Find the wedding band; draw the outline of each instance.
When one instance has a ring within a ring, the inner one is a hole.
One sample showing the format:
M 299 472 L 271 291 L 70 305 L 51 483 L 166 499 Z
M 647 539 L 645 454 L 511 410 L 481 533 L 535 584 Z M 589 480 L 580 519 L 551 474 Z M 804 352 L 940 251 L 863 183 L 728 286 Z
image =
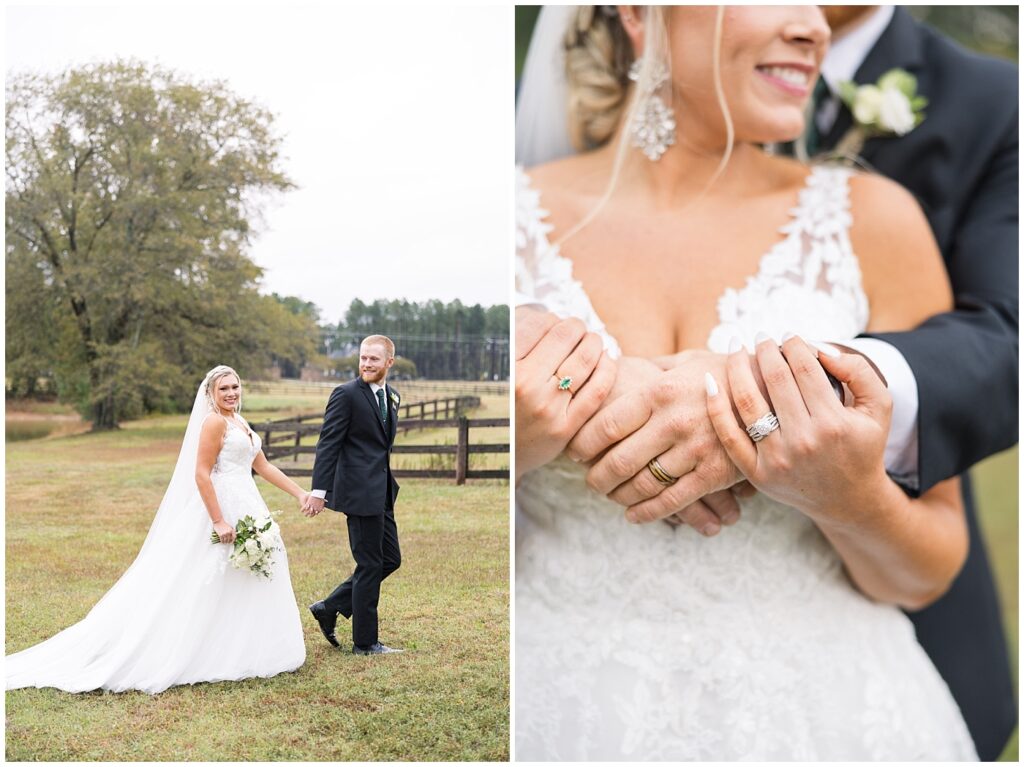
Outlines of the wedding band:
M 571 387 L 573 379 L 569 376 L 563 376 L 561 377 L 556 374 L 554 376 L 557 380 L 557 386 L 560 391 L 569 391 L 572 395 Z
M 659 483 L 668 486 L 674 484 L 678 479 L 678 477 L 673 476 L 666 471 L 655 457 L 648 462 L 647 467 L 651 473 Z
M 779 423 L 777 417 L 773 412 L 769 411 L 750 425 L 746 427 L 746 431 L 754 443 L 759 442 L 771 433 L 779 428 Z

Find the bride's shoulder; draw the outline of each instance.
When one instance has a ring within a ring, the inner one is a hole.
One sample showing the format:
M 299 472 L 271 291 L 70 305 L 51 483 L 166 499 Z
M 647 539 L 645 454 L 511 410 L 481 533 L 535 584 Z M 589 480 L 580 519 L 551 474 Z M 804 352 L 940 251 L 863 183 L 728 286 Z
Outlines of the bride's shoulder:
M 221 439 L 225 435 L 227 428 L 226 420 L 218 414 L 211 411 L 204 418 L 201 424 L 201 440 Z
M 607 181 L 607 173 L 600 160 L 592 153 L 574 155 L 525 169 L 519 168 L 520 185 L 538 194 L 544 201 L 570 199 L 576 197 L 593 195 L 595 191 L 604 191 L 600 184 Z
M 849 172 L 849 202 L 852 221 L 850 234 L 858 254 L 866 255 L 878 251 L 888 252 L 892 249 L 894 241 L 906 244 L 929 245 L 934 246 L 934 239 L 928 222 L 919 203 L 907 189 L 894 181 L 878 174 L 866 172 Z
M 576 155 L 524 169 L 517 168 L 517 219 L 520 226 L 527 228 L 541 226 L 546 232 L 549 227 L 561 228 L 585 215 L 604 191 L 607 180 L 607 171 L 596 162 L 592 154 Z
M 872 307 L 870 330 L 898 330 L 910 328 L 932 315 L 950 308 L 952 300 L 948 279 L 942 257 L 928 221 L 914 196 L 899 184 L 878 174 L 857 172 L 849 178 L 850 218 L 849 240 L 861 266 L 864 288 Z

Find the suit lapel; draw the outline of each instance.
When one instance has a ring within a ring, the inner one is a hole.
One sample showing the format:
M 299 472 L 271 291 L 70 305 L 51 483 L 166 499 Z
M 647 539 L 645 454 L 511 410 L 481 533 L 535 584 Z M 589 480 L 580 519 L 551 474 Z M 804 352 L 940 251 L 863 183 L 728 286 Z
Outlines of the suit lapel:
M 389 416 L 388 423 L 388 434 L 389 444 L 392 444 L 394 440 L 397 426 L 397 420 L 398 414 L 394 399 L 393 392 L 388 385 L 385 388 Z
M 905 9 L 896 7 L 890 22 L 854 75 L 854 81 L 859 85 L 875 83 L 881 75 L 894 68 L 902 68 L 918 76 L 922 61 L 921 38 L 915 22 Z M 822 148 L 832 150 L 853 125 L 853 118 L 848 106 L 842 104 L 833 126 L 822 139 Z M 870 146 L 873 141 L 869 140 L 865 146 Z

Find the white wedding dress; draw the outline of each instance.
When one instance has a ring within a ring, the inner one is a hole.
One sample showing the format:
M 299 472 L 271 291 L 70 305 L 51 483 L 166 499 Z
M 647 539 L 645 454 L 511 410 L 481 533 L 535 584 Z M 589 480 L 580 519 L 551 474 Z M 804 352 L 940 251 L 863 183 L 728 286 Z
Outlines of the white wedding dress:
M 835 551 L 806 516 L 763 495 L 743 501 L 741 520 L 710 539 L 688 527 L 627 524 L 621 507 L 586 487 L 583 468 L 563 457 L 525 476 L 516 490 L 516 759 L 523 760 L 872 760 L 977 759 L 972 741 L 949 690 L 916 640 L 911 622 L 895 607 L 874 603 L 853 588 Z M 712 351 L 725 352 L 734 335 L 751 348 L 758 330 L 778 338 L 788 330 L 814 339 L 850 339 L 865 329 L 869 313 L 849 235 L 848 170 L 820 167 L 812 171 L 778 243 L 762 258 L 759 271 L 741 290 L 728 289 L 718 302 L 719 322 L 707 342 Z M 604 338 L 607 350 L 619 353 L 567 261 L 547 239 L 546 211 L 521 170 L 517 190 L 517 289 L 562 316 L 577 316 Z
M 6 688 L 52 687 L 71 692 L 139 690 L 154 694 L 176 685 L 272 676 L 299 668 L 305 660 L 304 640 L 283 546 L 275 553 L 270 580 L 244 569 L 234 569 L 227 561 L 231 546 L 209 542 L 213 526 L 193 480 L 198 433 L 190 423 L 173 479 L 140 553 L 132 565 L 83 620 L 39 644 L 6 657 Z M 233 526 L 247 514 L 264 521 L 270 514 L 251 475 L 251 466 L 261 447 L 259 436 L 230 421 L 211 476 L 224 519 Z M 38 605 L 41 610 L 61 612 L 60 604 Z M 191 488 L 175 497 L 174 486 L 187 488 L 191 479 Z M 201 425 L 202 417 L 196 418 L 199 396 L 192 420 Z

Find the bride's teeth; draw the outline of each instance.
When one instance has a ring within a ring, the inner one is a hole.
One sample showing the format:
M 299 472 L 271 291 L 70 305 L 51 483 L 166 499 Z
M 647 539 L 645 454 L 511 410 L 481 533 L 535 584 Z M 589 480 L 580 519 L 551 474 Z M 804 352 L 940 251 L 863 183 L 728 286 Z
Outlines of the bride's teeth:
M 766 73 L 783 81 L 792 84 L 805 87 L 808 83 L 808 77 L 807 73 L 802 71 L 785 67 L 765 67 Z

